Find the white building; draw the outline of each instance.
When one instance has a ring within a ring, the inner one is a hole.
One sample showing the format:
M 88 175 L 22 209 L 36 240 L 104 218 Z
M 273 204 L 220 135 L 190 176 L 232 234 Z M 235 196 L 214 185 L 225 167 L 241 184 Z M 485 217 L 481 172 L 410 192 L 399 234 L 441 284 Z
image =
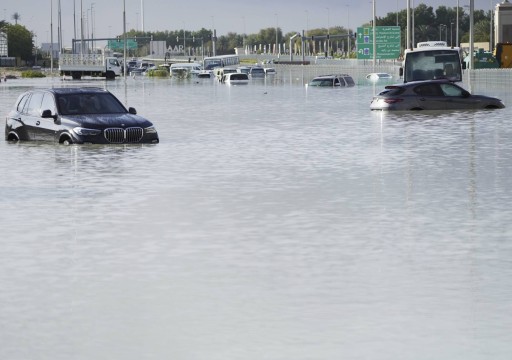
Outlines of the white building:
M 8 55 L 8 49 L 7 34 L 3 32 L 0 32 L 0 57 L 7 57 Z
M 502 3 L 496 4 L 495 8 L 494 17 L 494 25 L 495 39 L 494 43 L 508 43 L 512 42 L 512 3 L 509 2 L 509 0 L 504 0 Z

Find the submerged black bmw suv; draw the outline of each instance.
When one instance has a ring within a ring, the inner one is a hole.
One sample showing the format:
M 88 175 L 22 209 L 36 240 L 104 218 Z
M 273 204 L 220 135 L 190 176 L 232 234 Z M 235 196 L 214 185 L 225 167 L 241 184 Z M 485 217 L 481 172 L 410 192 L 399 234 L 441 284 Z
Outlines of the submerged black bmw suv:
M 50 141 L 65 144 L 81 144 L 85 143 L 104 144 L 149 143 L 159 143 L 158 133 L 150 121 L 136 114 L 136 110 L 132 108 L 126 109 L 122 103 L 109 91 L 99 88 L 83 87 L 85 88 L 67 88 L 37 89 L 28 91 L 19 96 L 12 111 L 7 116 L 5 128 L 5 139 L 9 141 L 30 140 Z

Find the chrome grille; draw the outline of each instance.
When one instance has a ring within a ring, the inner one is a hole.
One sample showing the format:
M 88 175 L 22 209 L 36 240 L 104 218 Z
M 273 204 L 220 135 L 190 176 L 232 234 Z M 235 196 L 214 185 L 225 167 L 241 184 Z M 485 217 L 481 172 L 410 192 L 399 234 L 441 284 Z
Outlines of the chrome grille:
M 111 143 L 133 143 L 140 142 L 143 136 L 143 129 L 139 127 L 132 127 L 124 129 L 120 128 L 108 128 L 104 130 L 104 135 L 107 141 Z

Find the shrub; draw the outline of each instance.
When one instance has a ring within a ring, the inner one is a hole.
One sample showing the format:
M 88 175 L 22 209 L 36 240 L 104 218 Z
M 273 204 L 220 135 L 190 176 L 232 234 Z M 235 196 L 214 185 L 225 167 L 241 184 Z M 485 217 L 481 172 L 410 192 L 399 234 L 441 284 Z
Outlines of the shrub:
M 21 72 L 21 77 L 24 78 L 39 78 L 46 77 L 41 71 L 27 70 Z
M 148 71 L 148 76 L 153 77 L 169 77 L 169 73 L 164 69 L 152 69 Z

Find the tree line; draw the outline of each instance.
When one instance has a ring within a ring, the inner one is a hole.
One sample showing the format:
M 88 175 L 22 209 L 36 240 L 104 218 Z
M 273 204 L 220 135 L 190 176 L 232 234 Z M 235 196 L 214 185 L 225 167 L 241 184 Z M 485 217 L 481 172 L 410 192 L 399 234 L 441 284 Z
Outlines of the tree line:
M 421 41 L 444 40 L 451 44 L 456 45 L 456 39 L 457 7 L 440 6 L 435 10 L 430 6 L 421 4 L 414 8 L 414 44 Z M 133 55 L 140 56 L 146 55 L 150 40 L 165 41 L 167 46 L 172 48 L 183 44 L 189 48 L 204 48 L 206 53 L 212 49 L 213 35 L 211 30 L 203 28 L 197 31 L 172 30 L 149 32 L 130 30 L 126 35 L 131 38 L 138 38 L 138 52 Z M 239 34 L 235 32 L 230 32 L 215 39 L 215 51 L 217 55 L 234 53 L 234 48 L 246 46 L 259 49 L 259 45 L 274 45 L 277 41 L 281 44 L 289 44 L 289 38 L 298 33 L 302 34 L 303 29 L 284 33 L 278 26 L 261 29 L 257 34 Z M 8 34 L 8 55 L 29 62 L 34 59 L 34 55 L 38 53 L 35 44 L 35 35 L 18 22 L 11 24 L 5 21 L 0 21 L 0 30 Z M 474 42 L 489 42 L 491 33 L 491 11 L 474 10 Z M 389 12 L 385 16 L 376 18 L 376 26 L 401 26 L 402 47 L 405 45 L 407 18 L 407 11 L 405 9 L 398 12 Z M 308 29 L 307 36 L 338 35 L 350 34 L 352 39 L 357 31 L 340 26 L 333 26 L 328 29 L 324 28 Z M 459 32 L 460 42 L 469 42 L 469 15 L 459 6 Z M 346 37 L 332 43 L 332 49 L 334 54 L 338 48 L 348 49 L 348 40 Z M 296 37 L 293 42 L 300 47 L 301 37 Z M 355 41 L 351 40 L 352 51 L 355 49 Z M 370 21 L 360 26 L 372 26 Z M 357 56 L 353 51 L 350 55 Z M 119 38 L 123 37 L 122 33 Z

